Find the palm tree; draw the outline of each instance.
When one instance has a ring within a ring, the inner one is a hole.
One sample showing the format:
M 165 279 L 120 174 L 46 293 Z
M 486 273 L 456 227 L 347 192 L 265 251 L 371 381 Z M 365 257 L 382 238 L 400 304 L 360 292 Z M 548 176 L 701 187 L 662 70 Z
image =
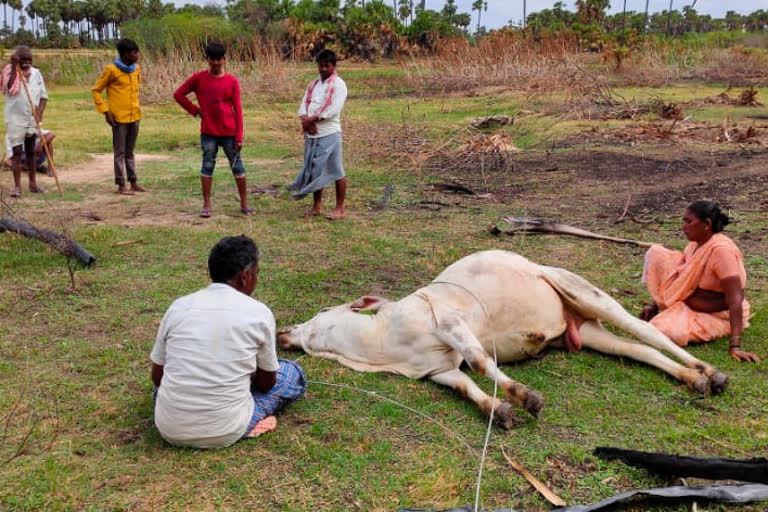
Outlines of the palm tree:
M 455 0 L 447 0 L 441 11 L 442 16 L 447 19 L 447 20 L 450 25 L 454 25 L 454 19 L 456 15 L 457 11 L 457 7 L 455 4 Z
M 669 36 L 670 27 L 670 23 L 672 12 L 673 4 L 673 0 L 670 0 L 670 4 L 667 16 L 666 31 L 665 30 L 666 36 Z
M 648 28 L 649 7 L 649 1 L 651 0 L 646 0 L 645 8 L 644 25 L 644 32 L 647 32 Z
M 486 0 L 474 0 L 472 6 L 472 10 L 478 10 L 477 31 L 478 33 L 480 29 L 481 15 L 483 8 L 487 12 L 488 5 Z
M 526 0 L 523 0 L 523 27 L 526 27 L 527 25 L 527 5 Z
M 610 5 L 610 0 L 576 0 L 575 4 L 578 16 L 580 17 L 584 24 L 588 25 L 592 23 L 598 23 L 604 19 L 606 10 Z
M 622 28 L 625 29 L 626 27 L 626 10 L 627 0 L 624 0 L 623 2 L 623 6 L 622 25 L 623 25 Z
M 15 32 L 15 19 L 17 10 L 21 11 L 23 9 L 23 5 L 22 0 L 8 0 L 8 4 L 12 7 L 12 16 L 11 33 Z
M 8 28 L 7 19 L 7 10 L 8 0 L 0 0 L 0 2 L 2 2 L 4 10 L 4 29 L 6 29 Z

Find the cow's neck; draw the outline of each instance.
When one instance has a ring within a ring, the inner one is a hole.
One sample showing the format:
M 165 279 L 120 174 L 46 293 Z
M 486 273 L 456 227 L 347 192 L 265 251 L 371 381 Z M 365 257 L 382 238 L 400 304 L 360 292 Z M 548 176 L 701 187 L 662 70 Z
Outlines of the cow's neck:
M 372 355 L 379 350 L 382 338 L 385 334 L 387 314 L 381 311 L 375 315 L 351 312 L 340 315 L 326 336 L 317 336 L 307 342 L 309 346 L 305 347 L 305 351 L 317 354 L 330 352 L 354 358 L 365 358 Z

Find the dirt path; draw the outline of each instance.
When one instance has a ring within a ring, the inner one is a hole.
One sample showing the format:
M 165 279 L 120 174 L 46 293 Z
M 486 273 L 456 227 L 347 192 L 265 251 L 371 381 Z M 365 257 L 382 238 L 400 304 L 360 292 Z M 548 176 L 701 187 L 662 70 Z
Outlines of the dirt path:
M 113 168 L 113 153 L 95 153 L 89 155 L 92 159 L 85 162 L 69 168 L 65 168 L 59 171 L 61 181 L 64 186 L 68 183 L 83 184 L 83 183 L 94 184 L 106 182 L 113 182 L 114 177 Z M 172 158 L 166 155 L 146 154 L 136 154 L 135 159 L 138 167 L 147 162 L 168 161 Z

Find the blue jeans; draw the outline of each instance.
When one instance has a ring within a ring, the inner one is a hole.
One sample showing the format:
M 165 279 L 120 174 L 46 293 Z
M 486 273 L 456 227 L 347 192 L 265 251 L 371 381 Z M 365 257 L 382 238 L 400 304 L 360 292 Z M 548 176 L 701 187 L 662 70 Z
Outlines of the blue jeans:
M 245 169 L 240 157 L 240 153 L 235 148 L 235 137 L 221 137 L 201 134 L 201 145 L 203 156 L 202 161 L 201 176 L 212 177 L 215 167 L 218 148 L 222 147 L 228 159 L 232 173 L 237 178 L 245 175 Z

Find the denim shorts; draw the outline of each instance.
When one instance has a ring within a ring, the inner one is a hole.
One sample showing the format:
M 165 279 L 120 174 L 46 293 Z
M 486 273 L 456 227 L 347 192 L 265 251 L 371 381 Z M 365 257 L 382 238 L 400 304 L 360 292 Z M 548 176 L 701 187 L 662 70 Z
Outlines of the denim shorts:
M 232 174 L 237 178 L 245 175 L 245 169 L 240 157 L 240 153 L 235 148 L 235 137 L 223 137 L 201 134 L 202 161 L 201 176 L 211 177 L 213 175 L 219 146 L 222 147 L 228 159 Z

